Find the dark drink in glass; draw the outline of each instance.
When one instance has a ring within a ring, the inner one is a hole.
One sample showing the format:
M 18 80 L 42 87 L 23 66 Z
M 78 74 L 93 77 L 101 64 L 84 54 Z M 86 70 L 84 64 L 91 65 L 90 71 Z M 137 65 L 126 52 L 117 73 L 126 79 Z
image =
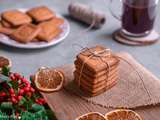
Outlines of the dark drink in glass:
M 133 35 L 135 34 L 135 36 L 140 35 L 145 35 L 149 33 L 152 31 L 154 24 L 156 13 L 156 4 L 153 3 L 156 3 L 152 0 L 124 0 L 123 2 L 123 6 L 122 23 L 123 32 L 128 34 Z

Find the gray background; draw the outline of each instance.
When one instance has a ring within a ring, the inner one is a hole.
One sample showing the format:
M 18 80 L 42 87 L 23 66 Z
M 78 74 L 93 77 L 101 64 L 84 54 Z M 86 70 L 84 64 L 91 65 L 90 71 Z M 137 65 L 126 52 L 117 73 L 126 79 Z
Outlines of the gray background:
M 114 19 L 109 12 L 108 7 L 109 5 L 108 0 L 77 0 L 77 2 L 80 2 L 92 6 L 92 8 L 103 11 L 106 14 L 107 20 L 106 24 L 104 25 L 102 29 L 98 30 L 93 30 L 89 32 L 86 34 L 76 37 L 76 35 L 86 28 L 87 26 L 80 24 L 80 23 L 68 18 L 69 21 L 71 26 L 71 30 L 69 36 L 61 43 L 53 47 L 47 48 L 48 49 L 28 50 L 18 49 L 10 47 L 5 46 L 0 44 L 0 55 L 4 55 L 10 58 L 11 58 L 12 62 L 13 62 L 13 66 L 12 70 L 15 71 L 19 72 L 28 77 L 29 75 L 33 73 L 41 66 L 48 66 L 50 67 L 57 66 L 65 64 L 73 63 L 74 60 L 77 53 L 78 53 L 79 49 L 77 49 L 73 48 L 73 43 L 78 43 L 84 46 L 92 46 L 98 44 L 104 45 L 109 47 L 116 52 L 122 51 L 126 51 L 132 55 L 142 64 L 153 73 L 160 78 L 160 44 L 155 44 L 151 46 L 141 47 L 132 47 L 123 45 L 116 42 L 112 39 L 111 35 L 114 31 L 120 27 L 120 22 Z M 72 1 L 68 0 L 0 0 L 0 10 L 2 11 L 3 10 L 15 8 L 23 8 L 32 7 L 40 5 L 46 5 L 54 9 L 59 13 L 65 16 L 69 14 L 67 10 L 68 4 Z M 160 13 L 158 13 L 157 19 L 155 27 L 160 33 L 160 22 L 158 22 L 160 19 Z M 160 4 L 158 7 L 158 12 L 160 9 Z M 119 11 L 116 6 L 115 11 Z

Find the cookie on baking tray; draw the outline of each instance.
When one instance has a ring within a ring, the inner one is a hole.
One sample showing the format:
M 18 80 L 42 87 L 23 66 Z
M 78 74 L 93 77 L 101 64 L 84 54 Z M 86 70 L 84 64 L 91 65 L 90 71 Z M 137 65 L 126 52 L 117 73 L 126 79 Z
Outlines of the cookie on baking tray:
M 32 41 L 38 34 L 41 30 L 40 28 L 32 24 L 26 24 L 20 27 L 11 34 L 11 38 L 17 41 L 22 43 L 26 43 Z
M 2 19 L 6 21 L 12 25 L 14 27 L 15 27 L 25 24 L 30 23 L 32 20 L 28 15 L 20 11 L 16 10 L 9 10 L 11 11 L 6 11 L 2 13 Z
M 41 6 L 33 8 L 28 11 L 27 12 L 28 15 L 32 17 L 34 21 L 39 22 L 45 21 L 50 19 L 54 18 L 55 14 L 54 12 L 47 7 L 45 6 Z
M 62 31 L 60 28 L 53 24 L 55 23 L 51 20 L 50 21 L 46 21 L 41 23 L 38 25 L 41 29 L 41 32 L 37 35 L 39 36 L 37 36 L 39 40 L 50 42 L 52 39 L 59 35 Z

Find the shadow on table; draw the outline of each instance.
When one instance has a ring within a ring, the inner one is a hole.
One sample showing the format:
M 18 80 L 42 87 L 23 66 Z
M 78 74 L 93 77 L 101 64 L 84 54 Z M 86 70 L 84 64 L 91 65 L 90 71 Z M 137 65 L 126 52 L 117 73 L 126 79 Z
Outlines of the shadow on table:
M 73 22 L 83 27 L 88 28 L 89 26 L 89 25 L 83 22 L 81 22 L 81 21 L 74 18 L 67 14 L 62 15 L 69 21 Z M 114 31 L 109 32 L 111 33 L 103 33 L 99 35 L 100 38 L 104 40 L 108 39 L 107 40 L 109 39 L 110 41 L 112 39 L 114 42 L 113 37 L 113 33 Z M 100 29 L 92 28 L 91 31 L 101 30 L 101 27 Z
M 8 46 L 0 43 L 0 50 L 4 50 L 12 53 L 34 53 L 39 52 L 46 51 L 50 49 L 52 49 L 50 48 L 54 46 L 52 46 L 45 48 L 31 49 L 15 48 L 17 47 Z M 56 45 L 55 44 L 55 46 L 56 46 Z
M 111 40 L 112 39 L 113 41 L 113 35 L 112 34 L 114 33 L 102 33 L 98 36 L 102 39 L 106 39 L 104 40 L 110 39 Z

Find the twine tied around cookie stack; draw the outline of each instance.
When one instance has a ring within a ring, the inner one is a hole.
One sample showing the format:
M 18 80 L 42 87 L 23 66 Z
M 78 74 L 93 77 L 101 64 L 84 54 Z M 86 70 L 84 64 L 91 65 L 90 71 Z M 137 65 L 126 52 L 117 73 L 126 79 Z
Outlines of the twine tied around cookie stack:
M 75 81 L 79 87 L 79 88 L 90 96 L 95 96 L 99 95 L 116 85 L 118 81 L 118 68 L 120 61 L 121 60 L 128 64 L 136 73 L 142 82 L 143 88 L 146 92 L 150 101 L 152 100 L 151 97 L 150 93 L 146 87 L 144 82 L 143 79 L 140 74 L 132 65 L 132 64 L 123 58 L 120 57 L 111 52 L 111 50 L 106 48 L 102 46 L 95 46 L 97 47 L 87 48 L 83 48 L 81 53 L 77 55 L 77 59 L 75 60 L 75 64 L 76 70 L 74 71 Z
M 117 83 L 118 77 L 118 68 L 119 60 L 116 58 L 112 56 L 110 49 L 107 49 L 101 46 L 95 46 L 97 47 L 90 48 L 86 48 L 77 56 L 77 60 L 75 62 L 76 69 L 74 73 L 75 77 L 75 80 L 79 87 L 83 90 L 90 96 L 94 96 L 98 95 L 102 93 L 108 89 L 112 87 Z M 100 64 L 102 65 L 99 65 Z
M 86 51 L 87 49 L 90 53 L 91 54 L 85 56 L 89 56 L 88 59 L 87 59 L 83 62 L 82 67 L 80 71 L 80 73 L 78 81 L 78 85 L 80 86 L 80 82 L 82 75 L 83 69 L 85 64 L 88 60 L 93 58 L 93 57 L 97 58 L 95 57 L 100 58 L 101 61 L 106 63 L 107 67 L 108 67 L 108 71 L 106 71 L 106 73 L 107 79 L 110 71 L 110 67 L 108 63 L 104 61 L 103 61 L 102 57 L 106 57 L 110 58 L 111 57 L 111 53 L 110 49 L 105 49 L 101 51 L 91 51 L 90 49 L 86 48 Z M 106 54 L 104 56 L 104 53 L 108 53 Z M 82 52 L 81 54 L 83 54 Z

